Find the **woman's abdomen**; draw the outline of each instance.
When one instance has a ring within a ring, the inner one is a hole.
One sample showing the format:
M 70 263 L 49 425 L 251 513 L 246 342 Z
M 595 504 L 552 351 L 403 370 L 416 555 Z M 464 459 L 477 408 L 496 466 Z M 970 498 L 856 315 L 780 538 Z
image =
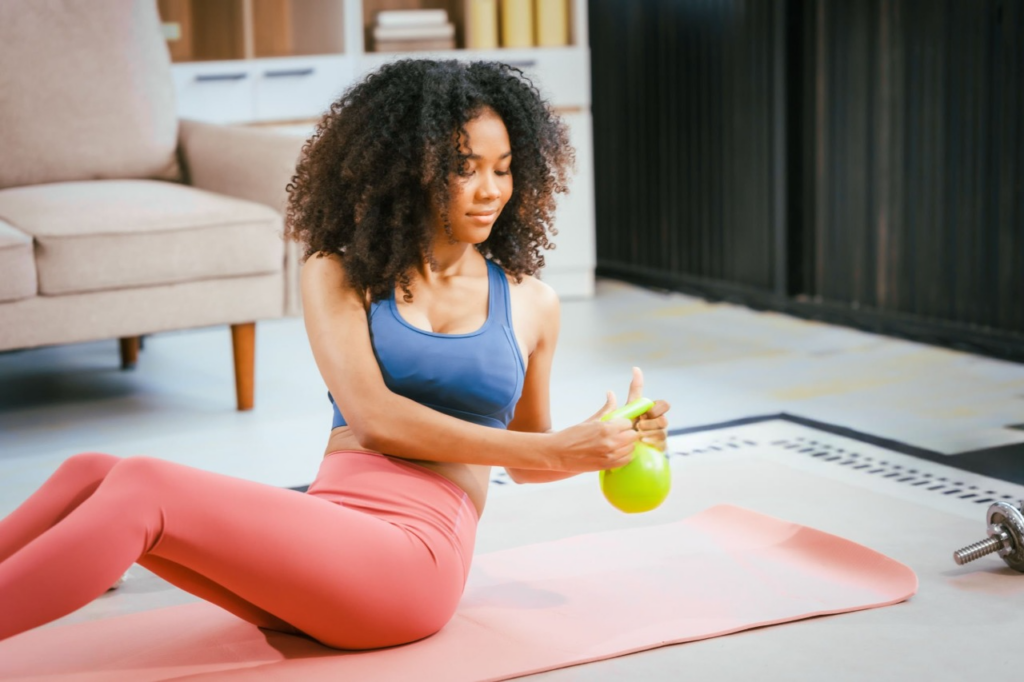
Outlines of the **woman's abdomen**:
M 476 509 L 479 517 L 484 508 L 490 472 L 490 466 L 451 462 L 442 462 L 430 460 L 420 460 L 387 455 L 431 470 L 452 482 L 466 493 Z M 349 426 L 338 426 L 331 431 L 325 455 L 342 450 L 352 450 L 386 454 L 363 446 Z

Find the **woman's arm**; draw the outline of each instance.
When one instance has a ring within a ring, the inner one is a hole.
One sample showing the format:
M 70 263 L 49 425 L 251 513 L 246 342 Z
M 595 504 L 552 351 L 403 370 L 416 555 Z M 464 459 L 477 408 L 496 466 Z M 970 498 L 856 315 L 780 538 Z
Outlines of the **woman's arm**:
M 602 423 L 584 423 L 556 433 L 509 431 L 478 425 L 446 415 L 390 391 L 385 384 L 371 345 L 363 296 L 348 283 L 340 256 L 310 257 L 302 267 L 301 282 L 306 329 L 316 363 L 339 408 L 359 442 L 369 449 L 414 459 L 457 462 L 518 468 L 587 471 L 619 466 L 627 460 L 637 436 L 626 419 Z
M 550 402 L 550 381 L 551 369 L 560 329 L 560 305 L 557 296 L 550 287 L 537 282 L 535 301 L 533 307 L 540 325 L 537 344 L 530 356 L 521 397 L 517 403 L 513 419 L 507 427 L 511 431 L 534 433 L 551 433 Z M 506 467 L 506 471 L 515 483 L 538 483 L 559 480 L 573 476 L 581 472 L 561 471 L 546 469 Z

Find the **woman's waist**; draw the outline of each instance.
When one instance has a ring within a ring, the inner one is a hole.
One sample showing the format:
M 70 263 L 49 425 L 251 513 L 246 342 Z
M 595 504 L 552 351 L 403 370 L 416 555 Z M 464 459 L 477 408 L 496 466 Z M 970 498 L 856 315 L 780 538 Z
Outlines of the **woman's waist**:
M 414 460 L 379 452 L 363 446 L 346 425 L 332 430 L 324 458 L 333 457 L 347 453 L 361 453 L 381 457 L 407 467 L 411 470 L 418 470 L 430 477 L 443 479 L 442 484 L 448 486 L 459 498 L 467 496 L 477 518 L 481 515 L 486 497 L 490 467 L 453 462 L 444 462 L 425 460 Z
M 478 519 L 483 512 L 483 507 L 487 494 L 487 482 L 490 476 L 490 467 L 454 462 L 439 462 L 428 460 L 415 460 L 385 454 L 362 445 L 349 426 L 339 426 L 332 430 L 324 456 L 329 457 L 336 453 L 347 452 L 358 452 L 381 456 L 399 463 L 430 471 L 458 489 L 459 495 L 467 495 Z

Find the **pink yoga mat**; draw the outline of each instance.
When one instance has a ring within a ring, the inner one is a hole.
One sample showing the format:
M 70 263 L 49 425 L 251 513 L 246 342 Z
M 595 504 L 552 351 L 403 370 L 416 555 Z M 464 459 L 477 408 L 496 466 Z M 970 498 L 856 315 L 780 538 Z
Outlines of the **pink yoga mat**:
M 0 679 L 9 680 L 267 680 L 499 680 L 797 619 L 889 605 L 905 600 L 917 591 L 917 577 L 907 566 L 846 539 L 732 506 L 718 506 L 672 524 L 592 534 L 476 556 L 467 590 L 456 616 L 438 635 L 404 646 L 364 652 L 338 652 L 299 637 L 264 632 L 207 603 L 197 603 L 79 624 L 34 630 L 0 643 Z

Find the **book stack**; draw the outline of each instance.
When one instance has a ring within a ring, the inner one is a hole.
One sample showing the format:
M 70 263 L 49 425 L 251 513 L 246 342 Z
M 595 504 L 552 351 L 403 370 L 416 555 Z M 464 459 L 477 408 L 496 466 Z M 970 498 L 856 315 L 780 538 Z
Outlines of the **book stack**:
M 568 44 L 569 40 L 568 11 L 567 0 L 536 0 L 535 11 L 536 45 L 541 46 L 563 46 Z
M 376 23 L 372 30 L 375 52 L 392 52 L 434 50 L 449 50 L 455 48 L 455 26 L 449 22 L 446 9 L 425 9 L 421 10 L 392 10 L 377 12 Z
M 498 0 L 466 0 L 468 13 L 467 32 L 467 46 L 471 49 L 491 49 L 499 47 L 499 25 L 500 29 L 500 47 L 517 48 L 565 46 L 569 44 L 569 0 Z
M 469 49 L 493 49 L 499 46 L 498 33 L 498 0 L 468 0 L 467 10 L 468 14 L 468 19 L 466 35 L 466 44 Z
M 530 47 L 534 45 L 533 32 L 534 27 L 533 12 L 533 0 L 501 0 L 501 34 L 503 47 Z

